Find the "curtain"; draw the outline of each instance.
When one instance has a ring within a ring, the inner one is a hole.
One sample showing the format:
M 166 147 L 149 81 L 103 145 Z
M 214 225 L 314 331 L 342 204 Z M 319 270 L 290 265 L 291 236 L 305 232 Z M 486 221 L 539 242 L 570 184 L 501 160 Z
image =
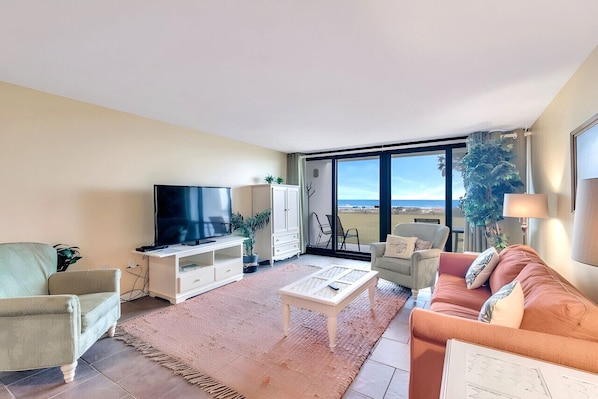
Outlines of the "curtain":
M 306 248 L 306 244 L 304 230 L 305 226 L 308 226 L 307 201 L 305 187 L 305 155 L 298 153 L 287 154 L 287 183 L 290 184 L 299 186 L 299 212 L 300 216 L 299 221 L 300 247 L 301 253 L 305 253 Z

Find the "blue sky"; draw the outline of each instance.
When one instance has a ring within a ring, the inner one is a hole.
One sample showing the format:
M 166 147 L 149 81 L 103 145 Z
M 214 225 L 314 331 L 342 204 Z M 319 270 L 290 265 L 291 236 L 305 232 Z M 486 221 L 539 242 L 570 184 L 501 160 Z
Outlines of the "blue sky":
M 444 186 L 444 179 L 437 165 L 438 155 L 422 155 L 403 157 L 393 157 L 392 162 L 392 186 L 391 193 L 392 199 L 420 199 L 443 200 L 445 191 Z M 361 160 L 340 161 L 338 165 L 338 196 L 339 200 L 363 199 L 378 199 L 379 187 L 379 163 L 377 159 L 365 159 Z M 454 174 L 453 199 L 457 199 L 464 194 L 460 171 Z

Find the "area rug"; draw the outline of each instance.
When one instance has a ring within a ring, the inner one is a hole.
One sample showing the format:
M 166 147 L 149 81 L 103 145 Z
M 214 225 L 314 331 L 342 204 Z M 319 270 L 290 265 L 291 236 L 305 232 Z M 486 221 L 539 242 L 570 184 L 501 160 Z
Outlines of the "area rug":
M 411 291 L 381 279 L 376 289 L 374 310 L 370 310 L 367 290 L 338 315 L 337 345 L 334 353 L 329 350 L 326 317 L 318 313 L 292 307 L 289 336 L 284 338 L 282 322 L 282 306 L 276 290 L 319 269 L 310 266 L 289 264 L 241 280 L 190 299 L 182 303 L 123 322 L 119 325 L 118 338 L 135 347 L 147 356 L 183 376 L 190 382 L 198 385 L 218 399 L 246 398 L 251 399 L 340 398 L 353 380 L 375 344 L 407 299 Z

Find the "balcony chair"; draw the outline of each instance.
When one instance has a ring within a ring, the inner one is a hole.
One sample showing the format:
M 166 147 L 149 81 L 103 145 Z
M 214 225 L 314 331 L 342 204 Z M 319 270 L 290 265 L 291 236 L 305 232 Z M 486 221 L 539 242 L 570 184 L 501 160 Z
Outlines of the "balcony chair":
M 336 230 L 337 240 L 341 240 L 341 244 L 340 249 L 346 249 L 346 239 L 355 237 L 357 239 L 358 251 L 360 251 L 360 245 L 358 229 L 356 228 L 350 228 L 346 230 L 343 227 L 340 219 L 337 214 L 336 221 L 337 221 L 336 226 Z M 326 215 L 330 226 L 334 225 L 333 224 L 333 219 L 332 215 Z M 351 233 L 353 231 L 356 233 Z
M 325 248 L 327 248 L 331 241 L 332 235 L 332 231 L 330 225 L 321 223 L 318 216 L 316 212 L 311 212 L 314 217 L 318 225 L 319 229 L 318 236 L 316 240 L 316 246 L 319 246 L 323 236 L 329 236 L 328 240 L 326 244 Z
M 433 291 L 436 280 L 440 254 L 447 242 L 450 230 L 447 226 L 427 223 L 403 223 L 396 226 L 393 233 L 395 236 L 408 237 L 417 237 L 421 240 L 432 242 L 431 249 L 415 250 L 409 259 L 385 256 L 386 248 L 386 242 L 370 243 L 371 253 L 371 270 L 378 271 L 378 277 L 412 289 L 413 298 L 417 298 L 419 289 L 430 287 Z
M 414 222 L 419 223 L 425 223 L 440 224 L 440 219 L 436 218 L 414 218 Z
M 78 358 L 84 353 L 107 331 L 109 337 L 114 336 L 116 322 L 120 316 L 120 270 L 116 269 L 63 272 L 57 272 L 57 251 L 51 245 L 36 243 L 0 243 L 0 371 L 18 371 L 61 366 L 65 383 L 71 382 L 74 378 Z

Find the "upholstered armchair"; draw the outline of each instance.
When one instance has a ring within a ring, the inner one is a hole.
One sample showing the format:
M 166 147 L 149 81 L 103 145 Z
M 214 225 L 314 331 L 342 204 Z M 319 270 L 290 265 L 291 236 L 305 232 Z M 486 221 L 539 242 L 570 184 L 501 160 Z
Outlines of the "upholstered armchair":
M 114 269 L 65 272 L 57 272 L 57 252 L 51 245 L 36 243 L 0 243 L 0 371 L 16 371 L 61 366 L 66 384 L 74 379 L 78 358 L 105 333 L 113 337 L 117 321 L 120 316 L 120 270 Z
M 386 251 L 386 242 L 371 243 L 371 269 L 378 272 L 378 277 L 412 289 L 413 298 L 417 298 L 419 289 L 430 287 L 434 289 L 439 262 L 439 257 L 447 241 L 450 231 L 448 227 L 440 224 L 420 223 L 404 223 L 396 226 L 392 235 L 404 237 L 416 237 L 423 241 L 432 242 L 431 249 L 414 250 L 409 258 L 403 258 L 384 256 Z

